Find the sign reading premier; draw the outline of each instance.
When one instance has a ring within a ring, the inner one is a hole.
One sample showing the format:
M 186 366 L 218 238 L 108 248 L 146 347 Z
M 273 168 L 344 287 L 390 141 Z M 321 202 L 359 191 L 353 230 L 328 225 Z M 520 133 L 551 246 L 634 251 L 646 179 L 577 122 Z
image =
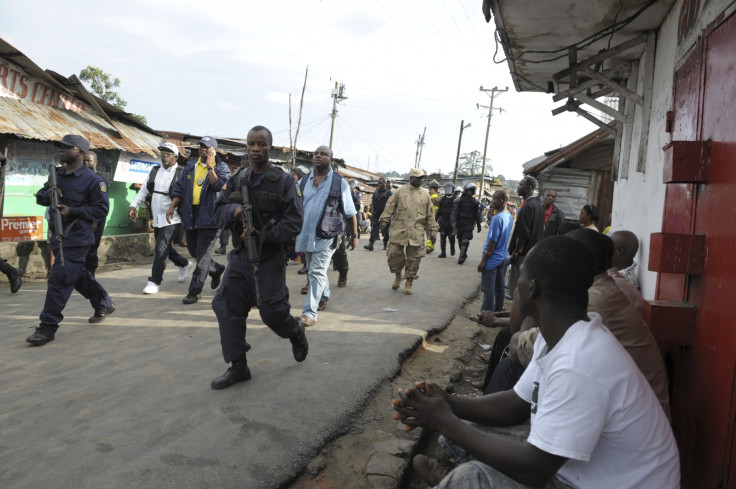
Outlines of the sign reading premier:
M 21 217 L 3 217 L 0 221 L 0 242 L 14 242 L 40 240 L 44 240 L 43 223 L 43 218 L 39 216 L 25 216 Z
M 80 112 L 86 111 L 86 105 L 65 92 L 60 91 L 28 75 L 15 65 L 4 60 L 0 59 L 0 96 L 9 96 L 52 107 Z

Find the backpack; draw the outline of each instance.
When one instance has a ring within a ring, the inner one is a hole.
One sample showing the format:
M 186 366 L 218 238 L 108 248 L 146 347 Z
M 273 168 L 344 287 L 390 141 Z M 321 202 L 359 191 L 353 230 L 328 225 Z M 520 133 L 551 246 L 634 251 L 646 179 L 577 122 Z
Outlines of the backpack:
M 325 206 L 316 229 L 316 237 L 324 239 L 331 238 L 335 238 L 343 234 L 345 230 L 345 217 L 341 199 L 342 193 L 341 184 L 343 179 L 340 175 L 333 171 L 332 179 L 328 197 L 326 201 Z M 307 184 L 308 178 L 303 178 L 299 183 L 302 195 Z
M 150 170 L 147 183 L 147 188 L 150 199 L 154 193 L 165 195 L 167 194 L 163 192 L 159 192 L 154 190 L 155 186 L 155 179 L 159 169 L 160 169 L 160 165 L 155 166 Z M 180 176 L 182 170 L 181 166 L 177 165 L 174 176 L 171 181 L 170 186 L 168 193 L 170 198 L 173 191 L 174 187 Z

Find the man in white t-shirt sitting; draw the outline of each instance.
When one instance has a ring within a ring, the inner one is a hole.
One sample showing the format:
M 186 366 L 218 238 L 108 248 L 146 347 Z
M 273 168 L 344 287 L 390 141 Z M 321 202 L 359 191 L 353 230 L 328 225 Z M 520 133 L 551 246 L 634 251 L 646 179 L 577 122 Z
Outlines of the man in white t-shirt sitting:
M 403 423 L 411 427 L 420 426 L 437 431 L 467 453 L 454 452 L 455 462 L 460 464 L 448 473 L 442 471 L 439 463 L 422 455 L 415 456 L 414 467 L 427 481 L 440 488 L 524 488 L 528 487 L 617 489 L 634 488 L 678 488 L 680 481 L 678 450 L 665 414 L 651 388 L 630 356 L 605 326 L 597 314 L 587 312 L 588 290 L 594 279 L 593 255 L 583 244 L 564 236 L 548 238 L 537 243 L 524 260 L 518 285 L 521 312 L 536 319 L 541 333 L 536 340 L 533 359 L 514 389 L 481 397 L 448 397 L 437 385 L 426 382 L 401 392 L 393 405 Z M 511 427 L 530 419 L 528 437 L 512 438 L 490 427 Z

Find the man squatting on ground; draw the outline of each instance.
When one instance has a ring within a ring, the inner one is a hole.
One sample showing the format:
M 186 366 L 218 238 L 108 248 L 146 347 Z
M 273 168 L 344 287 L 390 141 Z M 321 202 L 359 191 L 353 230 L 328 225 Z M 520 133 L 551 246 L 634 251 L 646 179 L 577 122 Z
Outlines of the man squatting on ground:
M 410 172 L 409 183 L 400 187 L 389 199 L 379 221 L 382 231 L 391 225 L 387 258 L 390 271 L 396 275 L 391 289 L 398 289 L 403 278 L 406 277 L 405 294 L 412 294 L 413 282 L 416 278 L 421 260 L 426 255 L 425 248 L 425 234 L 431 241 L 435 243 L 438 226 L 435 218 L 434 207 L 428 192 L 420 187 L 425 174 L 423 170 L 412 168 Z
M 179 231 L 179 225 L 181 221 L 178 211 L 175 209 L 170 221 L 166 219 L 166 214 L 171 204 L 171 193 L 177 177 L 181 171 L 177 164 L 178 148 L 172 143 L 164 143 L 158 148 L 161 153 L 161 165 L 152 169 L 147 184 L 142 186 L 130 206 L 127 216 L 134 221 L 137 217 L 136 209 L 150 199 L 155 241 L 155 254 L 151 274 L 143 291 L 144 294 L 154 294 L 158 292 L 163 279 L 163 274 L 166 268 L 167 260 L 171 260 L 175 266 L 179 267 L 178 282 L 184 282 L 193 263 L 179 254 L 173 245 L 173 239 Z
M 449 397 L 435 384 L 424 382 L 399 393 L 400 399 L 394 400 L 395 417 L 410 427 L 421 426 L 442 433 L 441 443 L 458 466 L 447 473 L 436 460 L 417 454 L 413 464 L 424 479 L 440 488 L 512 488 L 543 487 L 547 489 L 579 488 L 612 489 L 656 488 L 669 489 L 679 488 L 680 474 L 678 450 L 669 422 L 656 396 L 630 356 L 602 322 L 599 315 L 587 312 L 588 292 L 594 277 L 594 258 L 585 245 L 568 237 L 558 236 L 542 240 L 525 256 L 517 286 L 521 312 L 534 318 L 541 329 L 534 346 L 532 361 L 513 389 L 480 397 Z M 529 419 L 530 426 L 517 426 Z
M 88 321 L 95 324 L 116 310 L 109 295 L 84 265 L 90 248 L 95 242 L 93 223 L 105 219 L 109 209 L 109 201 L 107 187 L 103 179 L 83 163 L 84 156 L 89 150 L 89 142 L 80 135 L 66 135 L 59 144 L 60 158 L 63 168 L 56 168 L 57 186 L 60 192 L 59 207 L 65 236 L 63 240 L 63 266 L 60 257 L 60 241 L 51 222 L 54 210 L 50 209 L 48 224 L 51 230 L 50 245 L 55 257 L 55 261 L 48 279 L 46 299 L 40 317 L 40 326 L 25 340 L 33 346 L 41 346 L 54 339 L 60 323 L 63 319 L 63 311 L 74 288 L 88 300 L 96 312 Z M 51 206 L 50 185 L 47 181 L 36 195 L 36 203 L 43 206 Z
M 308 273 L 308 288 L 302 315 L 300 319 L 305 326 L 315 325 L 318 315 L 318 310 L 323 310 L 330 297 L 330 289 L 327 271 L 339 238 L 319 238 L 317 233 L 331 190 L 333 178 L 338 178 L 340 182 L 340 204 L 349 226 L 350 241 L 346 248 L 353 250 L 358 245 L 356 213 L 349 184 L 332 169 L 332 150 L 326 146 L 320 146 L 315 151 L 313 157 L 313 171 L 300 182 L 303 193 L 304 222 L 295 244 L 296 251 L 304 252 Z
M 225 267 L 212 259 L 212 254 L 218 234 L 218 228 L 214 215 L 215 203 L 220 192 L 230 177 L 230 170 L 227 164 L 216 154 L 217 140 L 210 136 L 205 136 L 199 142 L 199 156 L 188 161 L 172 192 L 173 199 L 165 217 L 170 224 L 177 207 L 181 204 L 180 215 L 186 234 L 187 247 L 190 254 L 197 262 L 187 294 L 182 301 L 185 304 L 192 304 L 198 301 L 208 273 L 211 277 L 211 288 L 217 290 Z
M 255 280 L 258 280 L 261 299 L 259 311 L 263 323 L 281 337 L 291 339 L 294 360 L 301 363 L 308 355 L 308 344 L 303 325 L 290 314 L 289 291 L 286 285 L 284 254 L 284 244 L 298 234 L 302 226 L 302 200 L 298 195 L 294 177 L 269 163 L 269 155 L 272 148 L 272 133 L 264 126 L 254 126 L 247 135 L 247 149 L 251 167 L 238 173 L 228 184 L 223 196 L 217 204 L 216 219 L 220 227 L 229 227 L 233 233 L 234 248 L 229 254 L 223 281 L 212 302 L 212 307 L 217 317 L 224 361 L 233 364 L 223 375 L 213 380 L 210 386 L 214 389 L 222 389 L 251 378 L 245 354 L 252 348 L 245 340 L 248 313 L 252 307 L 258 307 Z M 247 239 L 245 231 L 242 188 L 245 184 L 248 189 L 259 250 L 258 274 L 256 279 L 245 244 Z

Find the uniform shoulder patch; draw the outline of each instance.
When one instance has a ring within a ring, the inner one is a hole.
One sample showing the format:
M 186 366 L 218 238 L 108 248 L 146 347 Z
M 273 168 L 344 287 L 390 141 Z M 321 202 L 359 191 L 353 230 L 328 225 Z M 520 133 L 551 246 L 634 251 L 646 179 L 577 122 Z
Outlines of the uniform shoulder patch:
M 300 188 L 298 183 L 296 183 L 295 186 L 296 193 L 298 197 L 302 197 L 302 192 L 301 194 Z
M 107 186 L 105 182 L 104 181 L 100 181 L 99 184 L 100 189 L 104 194 L 107 190 Z

